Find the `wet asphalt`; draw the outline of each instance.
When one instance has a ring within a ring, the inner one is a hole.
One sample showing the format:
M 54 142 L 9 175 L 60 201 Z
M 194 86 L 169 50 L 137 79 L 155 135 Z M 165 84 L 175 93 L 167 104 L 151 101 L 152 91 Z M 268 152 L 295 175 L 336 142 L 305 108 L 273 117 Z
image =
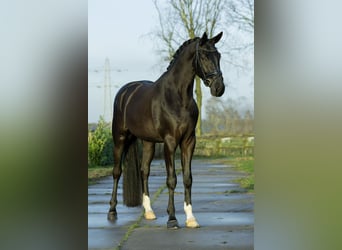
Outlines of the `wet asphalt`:
M 149 181 L 149 186 L 153 209 L 158 219 L 149 222 L 142 217 L 143 207 L 129 208 L 122 205 L 122 182 L 120 181 L 118 196 L 119 205 L 117 205 L 118 219 L 114 222 L 108 221 L 107 217 L 113 182 L 112 177 L 105 177 L 96 184 L 88 186 L 88 249 L 116 249 L 129 250 L 144 249 L 148 250 L 189 249 L 241 249 L 245 250 L 253 249 L 254 227 L 254 195 L 245 192 L 234 180 L 242 178 L 245 174 L 235 171 L 231 165 L 216 164 L 203 160 L 192 160 L 193 185 L 192 190 L 192 202 L 193 212 L 201 228 L 191 229 L 185 227 L 185 214 L 183 209 L 184 201 L 184 192 L 181 171 L 177 176 L 178 183 L 175 192 L 176 217 L 181 228 L 176 230 L 165 228 L 168 217 L 166 210 L 168 199 L 168 190 L 165 185 L 166 179 L 165 163 L 161 160 L 154 160 L 151 165 L 151 171 Z M 180 162 L 176 161 L 176 169 L 180 169 Z

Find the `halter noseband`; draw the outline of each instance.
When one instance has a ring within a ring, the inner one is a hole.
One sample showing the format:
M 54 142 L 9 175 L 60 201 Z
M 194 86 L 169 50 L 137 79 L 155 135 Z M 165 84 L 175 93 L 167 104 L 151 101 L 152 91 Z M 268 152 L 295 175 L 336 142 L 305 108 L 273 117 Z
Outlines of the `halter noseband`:
M 209 79 L 209 78 L 213 78 L 213 77 L 222 75 L 222 73 L 220 69 L 219 70 L 215 70 L 211 72 L 207 73 L 204 73 L 204 72 L 199 59 L 199 50 L 209 52 L 217 52 L 217 50 L 199 49 L 199 43 L 198 41 L 196 45 L 195 58 L 195 62 L 196 68 L 199 68 L 202 75 L 202 77 L 201 77 L 204 82 L 205 85 L 211 87 L 211 85 Z

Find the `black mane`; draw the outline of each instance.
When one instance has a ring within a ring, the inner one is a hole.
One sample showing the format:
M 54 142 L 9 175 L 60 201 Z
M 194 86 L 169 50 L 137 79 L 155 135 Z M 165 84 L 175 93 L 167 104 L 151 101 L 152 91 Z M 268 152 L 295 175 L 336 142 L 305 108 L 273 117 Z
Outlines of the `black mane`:
M 201 38 L 197 37 L 196 38 L 190 39 L 184 42 L 178 49 L 174 54 L 172 57 L 173 57 L 173 58 L 170 63 L 168 67 L 167 68 L 168 71 L 174 64 L 179 55 L 187 45 L 195 41 L 197 41 Z

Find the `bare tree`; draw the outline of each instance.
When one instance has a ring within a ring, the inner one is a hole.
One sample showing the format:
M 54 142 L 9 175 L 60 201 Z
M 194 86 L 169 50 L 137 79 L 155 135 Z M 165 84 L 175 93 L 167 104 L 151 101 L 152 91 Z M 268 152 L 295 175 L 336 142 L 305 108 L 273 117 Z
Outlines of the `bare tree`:
M 223 113 L 221 108 L 223 105 L 221 99 L 215 98 L 210 98 L 208 101 L 206 107 L 205 105 L 205 110 L 208 122 L 207 121 L 209 131 L 211 134 L 218 135 L 221 129 L 220 128 L 221 126 L 219 125 L 223 125 L 224 126 L 222 117 L 222 113 Z
M 225 21 L 228 32 L 226 33 L 235 33 L 234 37 L 228 41 L 225 60 L 231 65 L 239 69 L 245 70 L 249 68 L 243 58 L 247 54 L 253 53 L 254 45 L 254 0 L 227 0 L 227 3 L 224 5 Z
M 160 27 L 155 36 L 163 43 L 161 52 L 164 53 L 166 60 L 170 61 L 177 48 L 186 40 L 195 38 L 197 36 L 201 36 L 205 30 L 210 38 L 213 36 L 221 20 L 222 9 L 225 1 L 219 0 L 172 0 L 162 6 L 161 1 L 154 0 L 154 4 L 157 10 L 159 18 L 159 23 Z M 202 91 L 200 82 L 200 78 L 196 77 L 195 80 L 195 94 L 197 103 L 199 110 L 199 117 L 196 129 L 196 134 L 201 135 L 202 131 L 201 127 L 202 115 Z
M 227 9 L 228 21 L 229 22 L 237 26 L 239 29 L 249 33 L 254 33 L 254 0 L 229 0 L 227 5 Z
M 253 125 L 254 119 L 251 110 L 246 110 L 244 116 L 241 116 L 241 112 L 238 111 L 238 102 L 234 101 L 235 100 L 229 98 L 225 100 L 214 98 L 209 99 L 205 108 L 206 114 L 206 118 L 203 122 L 205 125 L 206 132 L 215 135 L 227 135 L 231 136 L 244 135 L 249 135 L 253 134 Z
M 250 111 L 251 110 L 247 110 L 245 114 L 243 123 L 244 123 L 243 129 L 243 133 L 246 135 L 250 135 L 253 134 L 253 117 Z

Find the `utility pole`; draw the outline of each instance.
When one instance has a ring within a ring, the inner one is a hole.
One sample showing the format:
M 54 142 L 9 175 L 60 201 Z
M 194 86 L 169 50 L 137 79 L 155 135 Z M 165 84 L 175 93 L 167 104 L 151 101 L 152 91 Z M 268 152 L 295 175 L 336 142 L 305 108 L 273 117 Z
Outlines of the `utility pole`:
M 104 107 L 103 116 L 105 121 L 111 121 L 112 119 L 112 105 L 111 86 L 111 80 L 110 71 L 111 71 L 110 67 L 110 63 L 108 58 L 105 59 L 104 72 L 104 80 L 103 84 L 104 88 Z

